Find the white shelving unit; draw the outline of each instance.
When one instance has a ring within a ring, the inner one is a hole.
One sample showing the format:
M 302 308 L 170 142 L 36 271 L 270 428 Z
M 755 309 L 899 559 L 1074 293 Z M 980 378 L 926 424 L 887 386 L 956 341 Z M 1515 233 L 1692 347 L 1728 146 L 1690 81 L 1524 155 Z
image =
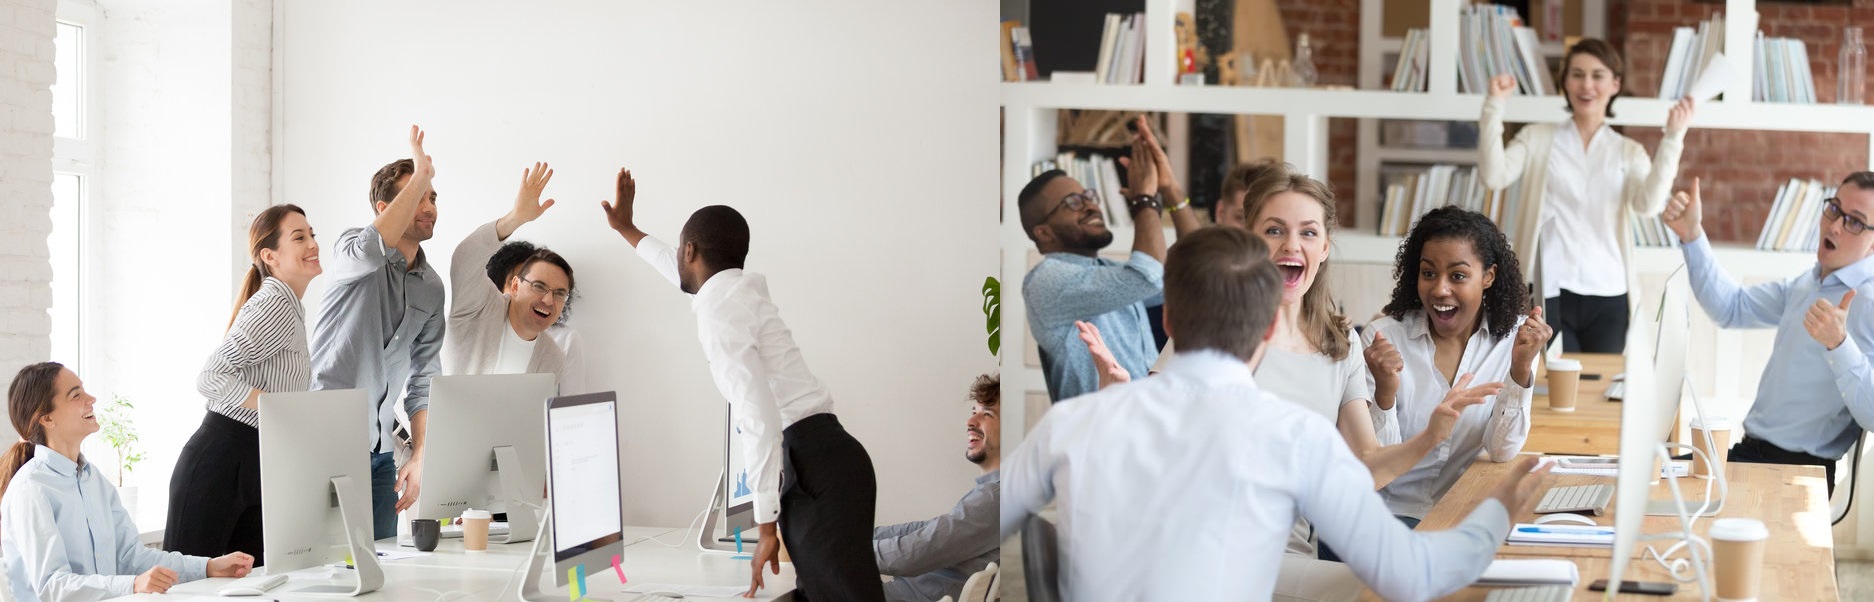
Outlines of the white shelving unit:
M 1005 412 L 1007 449 L 1016 446 L 1041 408 L 1028 407 L 1031 392 L 1045 400 L 1045 381 L 1026 350 L 1030 343 L 1021 284 L 1033 246 L 1021 230 L 1017 197 L 1035 162 L 1055 156 L 1057 109 L 1093 109 L 1196 113 L 1282 115 L 1285 119 L 1285 159 L 1307 174 L 1327 173 L 1327 118 L 1476 120 L 1484 96 L 1456 94 L 1456 35 L 1461 0 L 1431 0 L 1429 92 L 1410 93 L 1370 90 L 1319 90 L 1175 85 L 1172 28 L 1176 0 L 1147 0 L 1146 80 L 1141 85 L 1073 85 L 1033 82 L 1001 84 L 1001 100 L 1005 111 L 1002 246 L 1002 329 L 1005 346 L 1001 359 Z M 1701 105 L 1691 126 L 1705 128 L 1858 133 L 1869 134 L 1870 157 L 1874 157 L 1874 108 L 1855 106 L 1772 104 L 1729 100 Z M 1334 258 L 1344 264 L 1390 266 L 1399 241 L 1346 229 L 1336 235 Z M 1718 256 L 1736 274 L 1788 274 L 1813 261 L 1810 255 L 1726 248 Z M 1727 0 L 1726 48 L 1750 48 L 1757 21 L 1753 0 Z M 1624 97 L 1615 125 L 1662 126 L 1671 103 L 1660 99 Z M 1556 119 L 1562 98 L 1517 96 L 1508 100 L 1506 122 L 1535 122 Z M 1638 260 L 1642 273 L 1678 265 L 1676 249 L 1643 249 Z M 1751 64 L 1735 62 L 1740 72 L 1726 98 L 1750 99 Z M 1130 232 L 1116 231 L 1115 252 L 1130 248 Z

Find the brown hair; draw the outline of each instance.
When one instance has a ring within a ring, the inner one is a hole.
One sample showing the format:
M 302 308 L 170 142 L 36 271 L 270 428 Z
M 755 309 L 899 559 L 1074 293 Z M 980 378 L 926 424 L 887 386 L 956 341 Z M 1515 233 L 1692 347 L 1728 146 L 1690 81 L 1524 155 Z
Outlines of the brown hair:
M 383 166 L 372 176 L 369 198 L 373 214 L 377 213 L 377 203 L 391 203 L 400 191 L 402 187 L 397 184 L 399 180 L 414 173 L 414 163 L 412 159 L 399 159 Z M 433 189 L 429 194 L 430 201 L 434 202 L 438 195 Z
M 1224 203 L 1230 202 L 1230 197 L 1235 194 L 1246 193 L 1253 182 L 1259 178 L 1270 169 L 1278 166 L 1278 162 L 1272 158 L 1265 157 L 1252 162 L 1239 164 L 1231 169 L 1226 175 L 1222 183 L 1221 194 L 1217 201 L 1211 208 L 1211 219 L 1213 223 L 1217 223 L 1220 209 Z
M 266 277 L 273 276 L 270 269 L 260 258 L 260 252 L 264 249 L 278 249 L 283 220 L 293 212 L 305 217 L 305 213 L 300 207 L 290 204 L 282 204 L 269 207 L 258 214 L 250 226 L 249 241 L 249 251 L 250 265 L 247 271 L 230 317 L 228 328 L 232 326 L 241 308 L 260 288 Z
M 1000 392 L 1000 384 L 999 373 L 991 373 L 978 376 L 971 385 L 969 398 L 972 402 L 989 408 L 993 408 L 999 406 Z
M 1314 282 L 1302 299 L 1301 330 L 1316 350 L 1337 361 L 1345 358 L 1349 350 L 1350 343 L 1343 325 L 1347 323 L 1346 317 L 1339 312 L 1329 289 L 1327 276 L 1329 265 L 1325 260 L 1318 268 Z M 1330 237 L 1337 227 L 1335 199 L 1329 186 L 1319 181 L 1293 171 L 1293 166 L 1283 164 L 1267 168 L 1261 177 L 1250 184 L 1246 191 L 1244 213 L 1246 222 L 1253 232 L 1255 219 L 1266 203 L 1277 194 L 1284 192 L 1298 193 L 1314 199 L 1321 206 L 1324 215 L 1323 226 Z
M 8 392 L 8 411 L 10 419 L 21 439 L 0 455 L 0 497 L 3 497 L 12 479 L 26 462 L 34 458 L 36 446 L 46 444 L 47 440 L 41 419 L 53 412 L 56 406 L 56 380 L 64 367 L 57 362 L 43 362 L 23 367 L 11 382 Z
M 1229 353 L 1245 361 L 1251 359 L 1273 322 L 1280 297 L 1281 279 L 1264 242 L 1243 229 L 1212 225 L 1180 237 L 1168 252 L 1164 274 L 1165 322 L 1181 351 L 1214 350 Z
M 1624 62 L 1619 53 L 1609 42 L 1596 38 L 1583 38 L 1569 48 L 1562 61 L 1557 77 L 1557 81 L 1565 81 L 1572 59 L 1578 55 L 1588 55 L 1596 58 L 1606 65 L 1615 78 L 1624 80 Z M 1618 90 L 1609 99 L 1605 111 L 1606 118 L 1614 117 L 1613 107 L 1615 100 L 1622 95 L 1622 91 Z M 1562 93 L 1566 103 L 1564 110 L 1573 113 L 1572 102 L 1567 93 Z
M 1874 171 L 1860 171 L 1849 174 L 1841 183 L 1841 186 L 1853 185 L 1863 190 L 1874 191 Z

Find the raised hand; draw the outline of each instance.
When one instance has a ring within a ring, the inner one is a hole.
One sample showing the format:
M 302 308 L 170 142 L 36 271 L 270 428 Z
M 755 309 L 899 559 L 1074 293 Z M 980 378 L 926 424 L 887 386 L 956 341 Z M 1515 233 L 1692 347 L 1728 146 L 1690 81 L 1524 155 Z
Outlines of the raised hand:
M 168 589 L 177 583 L 178 575 L 174 570 L 160 566 L 156 566 L 136 577 L 133 583 L 133 593 L 166 593 Z
M 1683 97 L 1669 111 L 1665 129 L 1670 133 L 1683 132 L 1689 127 L 1689 123 L 1694 114 L 1694 107 L 1695 101 L 1690 97 Z
M 1166 204 L 1175 204 L 1183 199 L 1183 191 L 1178 182 L 1166 152 L 1143 114 L 1136 118 L 1139 134 L 1153 155 L 1154 165 L 1159 181 L 1159 191 L 1164 195 Z
M 1381 333 L 1375 332 L 1374 340 L 1363 352 L 1368 369 L 1375 379 L 1374 401 L 1384 409 L 1391 408 L 1400 383 L 1399 375 L 1403 369 L 1402 357 L 1393 344 Z
M 1695 177 L 1690 192 L 1680 191 L 1675 194 L 1661 215 L 1662 220 L 1679 238 L 1682 243 L 1690 243 L 1702 237 L 1702 205 L 1700 193 L 1700 179 Z
M 432 159 L 426 152 L 423 146 L 425 137 L 425 133 L 417 125 L 412 125 L 409 141 L 412 149 L 412 157 L 414 164 L 414 172 L 412 176 L 412 182 L 429 182 L 434 176 L 434 168 Z
M 1846 320 L 1850 305 L 1857 293 L 1853 288 L 1843 295 L 1840 305 L 1832 304 L 1824 299 L 1819 299 L 1810 308 L 1804 318 L 1804 326 L 1814 339 L 1824 345 L 1826 349 L 1833 350 L 1846 341 Z
M 531 169 L 524 170 L 521 185 L 514 204 L 510 212 L 496 222 L 496 233 L 498 238 L 504 240 L 523 224 L 534 221 L 556 202 L 550 198 L 543 202 L 539 199 L 553 172 L 546 163 L 536 162 Z
M 1489 80 L 1488 94 L 1489 98 L 1498 99 L 1506 98 L 1517 90 L 1517 83 L 1513 75 L 1507 74 L 1501 74 L 1494 77 Z
M 1543 319 L 1543 308 L 1538 305 L 1529 312 L 1528 317 L 1519 328 L 1513 343 L 1511 378 L 1520 385 L 1527 387 L 1532 385 L 1533 371 L 1532 365 L 1535 358 L 1541 354 L 1553 334 L 1553 330 Z
M 1095 325 L 1084 321 L 1076 321 L 1075 325 L 1078 331 L 1080 340 L 1088 347 L 1098 378 L 1098 388 L 1103 389 L 1114 384 L 1129 382 L 1130 374 L 1119 362 L 1104 342 L 1101 333 Z
M 1499 482 L 1492 495 L 1504 505 L 1511 517 L 1515 517 L 1532 502 L 1536 491 L 1540 490 L 1545 477 L 1552 468 L 1554 464 L 1546 464 L 1537 469 L 1538 457 L 1525 455 L 1513 461 L 1507 473 Z
M 636 229 L 633 220 L 633 209 L 635 197 L 635 182 L 629 170 L 621 168 L 617 176 L 615 200 L 611 202 L 602 201 L 601 204 L 611 228 L 622 232 L 628 229 Z
M 1430 417 L 1425 431 L 1433 442 L 1441 442 L 1448 437 L 1465 408 L 1483 403 L 1489 396 L 1497 394 L 1502 389 L 1502 383 L 1498 382 L 1487 383 L 1473 387 L 1469 386 L 1475 375 L 1466 373 L 1460 376 Z
M 1147 148 L 1144 137 L 1136 137 L 1132 144 L 1132 156 L 1123 163 L 1127 168 L 1127 187 L 1133 194 L 1156 194 L 1159 190 L 1159 177 L 1153 151 Z

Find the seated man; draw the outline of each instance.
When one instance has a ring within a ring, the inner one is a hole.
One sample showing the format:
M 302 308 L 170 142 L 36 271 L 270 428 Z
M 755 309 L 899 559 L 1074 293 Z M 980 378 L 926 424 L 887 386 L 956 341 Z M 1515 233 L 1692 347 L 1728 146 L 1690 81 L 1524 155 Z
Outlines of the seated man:
M 966 424 L 966 458 L 983 470 L 973 486 L 948 514 L 927 520 L 880 527 L 874 529 L 873 547 L 881 573 L 896 577 L 885 585 L 886 600 L 932 602 L 947 597 L 958 599 L 968 578 L 998 558 L 1000 548 L 996 534 L 999 511 L 999 438 L 1000 428 L 999 411 L 1000 383 L 998 375 L 980 375 L 970 388 L 970 399 L 975 403 Z
M 1252 373 L 1273 330 L 1283 283 L 1264 243 L 1247 230 L 1212 226 L 1186 236 L 1170 249 L 1164 277 L 1166 326 L 1179 349 L 1159 375 L 1115 386 L 1051 408 L 1012 454 L 1000 521 L 1002 537 L 1012 534 L 1052 500 L 1058 517 L 1062 600 L 1270 599 L 1294 519 L 1306 518 L 1360 580 L 1384 599 L 1432 599 L 1471 584 L 1490 563 L 1511 526 L 1510 512 L 1523 508 L 1541 481 L 1534 457 L 1524 457 L 1455 530 L 1415 533 L 1396 520 L 1374 489 L 1371 475 L 1323 416 L 1260 390 Z
M 1160 210 L 1168 200 L 1179 233 L 1195 229 L 1198 221 L 1172 179 L 1169 164 L 1141 116 L 1136 122 L 1141 132 L 1135 141 L 1127 175 L 1132 198 L 1112 200 L 1129 212 L 1134 223 L 1132 254 L 1124 264 L 1097 256 L 1099 251 L 1112 243 L 1115 235 L 1107 228 L 1100 197 L 1060 170 L 1051 170 L 1034 178 L 1017 196 L 1022 227 L 1043 258 L 1024 278 L 1022 292 L 1031 332 L 1044 358 L 1044 370 L 1051 399 L 1059 401 L 1097 390 L 1097 380 L 1084 346 L 1078 344 L 1075 321 L 1089 321 L 1104 331 L 1115 356 L 1130 373 L 1143 375 L 1159 356 L 1146 309 L 1159 303 L 1165 246 Z
M 1874 337 L 1874 314 L 1864 310 L 1850 314 L 1850 304 L 1860 289 L 1874 289 L 1874 233 L 1867 232 L 1869 220 L 1874 220 L 1874 172 L 1862 171 L 1845 177 L 1835 197 L 1826 200 L 1820 223 L 1816 266 L 1784 280 L 1744 288 L 1719 267 L 1701 225 L 1701 203 L 1697 179 L 1689 193 L 1681 191 L 1669 203 L 1661 218 L 1681 238 L 1690 286 L 1700 305 L 1721 328 L 1778 328 L 1756 397 L 1743 422 L 1746 435 L 1729 450 L 1728 461 L 1823 466 L 1830 495 L 1835 487 L 1835 466 L 1864 429 L 1874 428 Z

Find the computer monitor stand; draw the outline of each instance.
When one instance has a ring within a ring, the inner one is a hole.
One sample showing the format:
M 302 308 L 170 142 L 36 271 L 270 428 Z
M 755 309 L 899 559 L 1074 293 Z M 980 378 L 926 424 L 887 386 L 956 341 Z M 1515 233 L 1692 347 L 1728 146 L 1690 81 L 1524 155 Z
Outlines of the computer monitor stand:
M 752 552 L 756 539 L 753 533 L 743 532 L 743 550 L 738 550 L 738 545 L 732 540 L 724 542 L 716 537 L 716 524 L 723 515 L 727 484 L 726 471 L 720 472 L 706 512 L 706 519 L 699 533 L 697 543 L 699 551 L 734 554 L 747 554 Z
M 1649 545 L 1642 556 L 1657 562 L 1678 582 L 1696 582 L 1709 600 L 1711 591 L 1709 563 L 1712 556 L 1709 542 L 1695 534 L 1693 527 L 1698 517 L 1717 515 L 1729 490 L 1723 470 L 1713 470 L 1713 478 L 1706 481 L 1705 500 L 1689 507 L 1675 471 L 1667 469 L 1664 476 L 1673 499 L 1649 501 L 1648 515 L 1661 514 L 1678 517 L 1677 529 L 1667 532 L 1641 535 L 1640 541 L 1672 541 L 1663 551 L 1655 550 Z M 1654 449 L 1663 466 L 1670 467 L 1673 449 L 1690 450 L 1696 462 L 1698 456 L 1705 457 L 1708 466 L 1720 466 L 1714 460 L 1721 451 L 1714 448 L 1715 444 L 1707 438 L 1707 448 L 1692 445 L 1662 442 Z M 1692 396 L 1694 411 L 1701 424 L 1709 424 L 1702 404 L 1687 372 L 1683 377 L 1685 386 Z M 1686 552 L 1687 558 L 1674 558 L 1682 549 Z
M 535 496 L 529 495 L 530 489 L 544 483 L 544 479 L 536 481 L 524 473 L 518 453 L 512 446 L 500 446 L 493 449 L 497 478 L 506 505 L 509 530 L 506 535 L 490 538 L 493 543 L 512 544 L 536 539 L 542 522 L 536 515 L 537 504 L 527 501 Z
M 521 583 L 516 590 L 517 600 L 521 602 L 549 602 L 549 598 L 542 595 L 539 587 L 548 559 L 550 548 L 548 544 L 551 538 L 546 536 L 535 537 L 529 553 L 521 568 Z M 612 602 L 611 600 L 588 595 L 580 598 L 580 602 Z M 542 511 L 541 524 L 551 524 L 550 520 L 552 513 L 551 506 Z
M 373 523 L 370 519 L 371 507 L 347 506 L 346 496 L 338 494 L 351 488 L 349 476 L 336 476 L 330 478 L 331 490 L 338 501 L 342 525 L 346 536 L 349 555 L 357 577 L 357 584 L 348 590 L 339 585 L 328 590 L 317 586 L 296 591 L 307 593 L 334 593 L 356 596 L 372 592 L 381 588 L 385 581 L 383 572 L 377 561 L 375 546 L 371 531 Z

